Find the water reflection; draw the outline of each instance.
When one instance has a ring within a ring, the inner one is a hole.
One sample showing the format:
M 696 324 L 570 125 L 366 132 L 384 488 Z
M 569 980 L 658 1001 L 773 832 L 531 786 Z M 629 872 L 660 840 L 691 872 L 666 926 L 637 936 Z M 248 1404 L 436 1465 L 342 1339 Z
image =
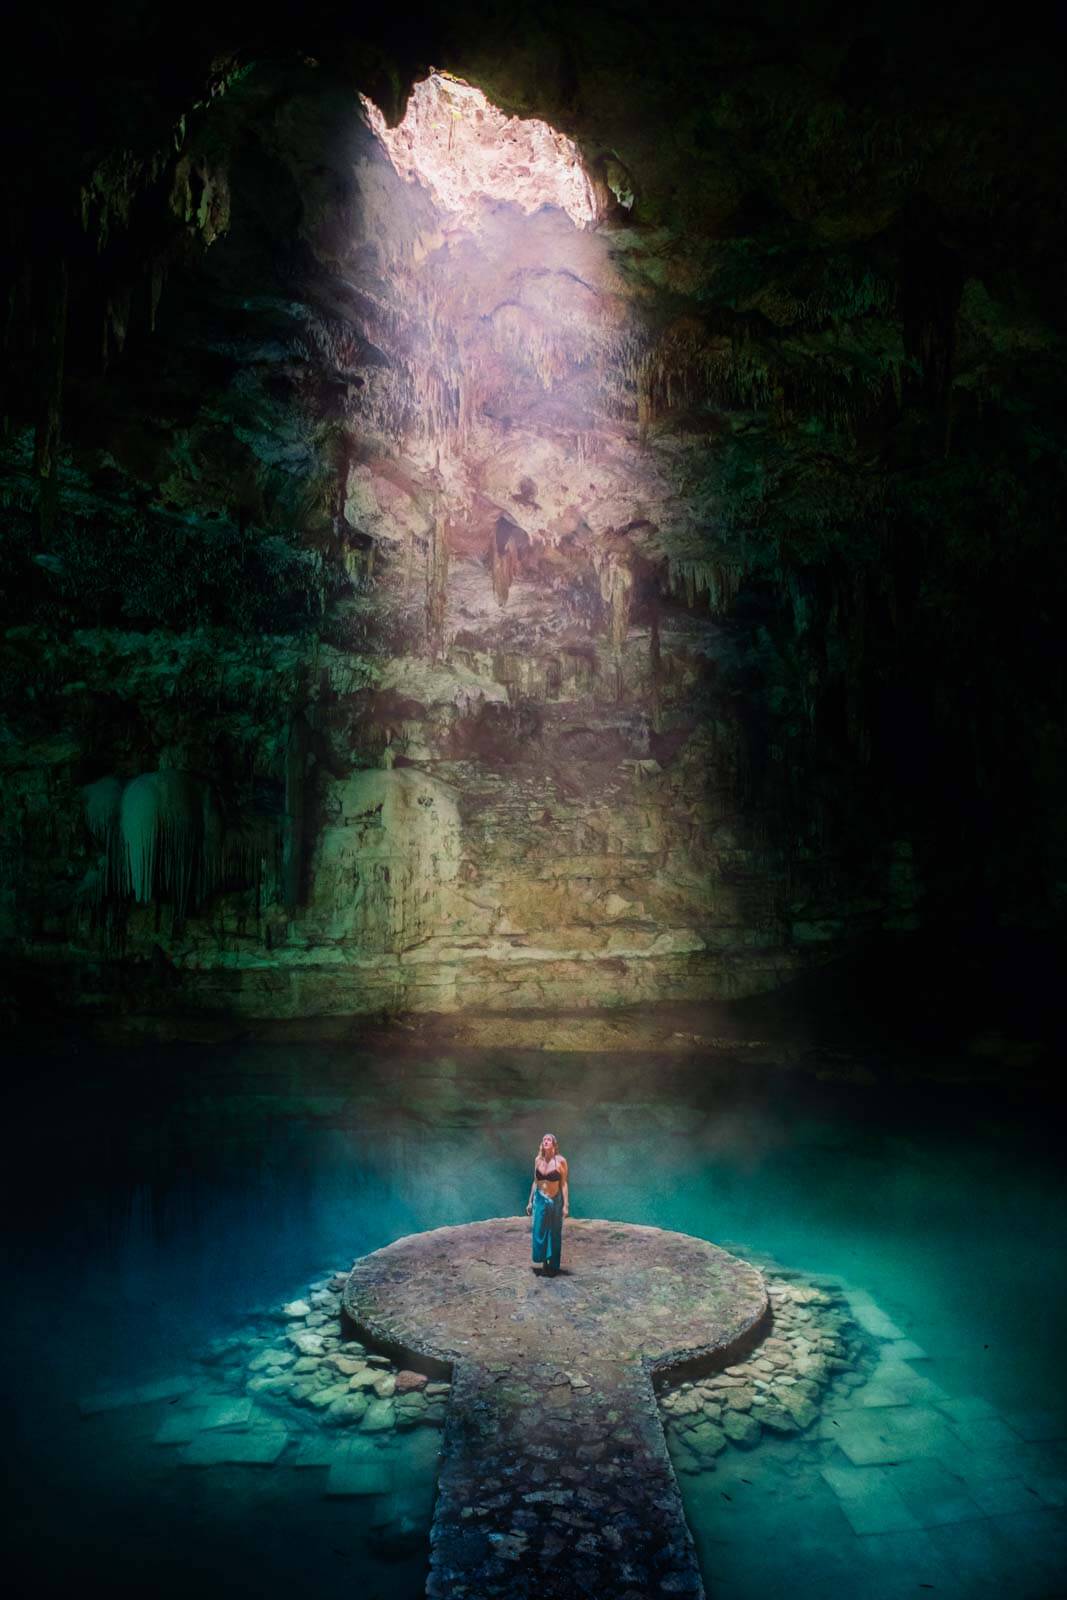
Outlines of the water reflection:
M 288 1299 L 314 1277 L 408 1232 L 522 1210 L 535 1146 L 545 1126 L 556 1128 L 571 1163 L 573 1212 L 688 1230 L 808 1272 L 836 1274 L 866 1291 L 929 1355 L 939 1385 L 1007 1409 L 1064 1411 L 1061 1357 L 1067 1299 L 1061 1266 L 1065 1188 L 1053 1128 L 990 1090 L 888 1092 L 876 1086 L 829 1085 L 746 1064 L 492 1054 L 377 1059 L 333 1044 L 326 1048 L 161 1049 L 109 1059 L 84 1051 L 63 1068 L 26 1061 L 15 1079 L 9 1196 L 8 1283 L 18 1286 L 3 1332 L 17 1555 L 40 1594 L 105 1575 L 112 1591 L 271 1593 L 343 1577 L 398 1600 L 422 1592 L 422 1556 L 375 1557 L 372 1506 L 324 1501 L 312 1474 L 232 1468 L 179 1472 L 151 1441 L 156 1422 L 132 1414 L 80 1422 L 75 1403 L 87 1390 L 169 1370 L 257 1310 Z M 729 1571 L 731 1594 L 773 1593 L 772 1575 L 724 1556 L 716 1543 L 727 1472 L 685 1486 L 705 1562 Z M 740 1524 L 755 1549 L 779 1522 L 799 1540 L 804 1531 L 781 1498 L 752 1496 Z M 826 1560 L 845 1562 L 854 1534 L 828 1499 L 819 1537 Z M 958 1553 L 940 1592 L 965 1594 Z M 1046 1551 L 1053 1532 L 1047 1518 L 1030 1539 Z M 1047 1496 L 1034 1514 L 1058 1514 Z

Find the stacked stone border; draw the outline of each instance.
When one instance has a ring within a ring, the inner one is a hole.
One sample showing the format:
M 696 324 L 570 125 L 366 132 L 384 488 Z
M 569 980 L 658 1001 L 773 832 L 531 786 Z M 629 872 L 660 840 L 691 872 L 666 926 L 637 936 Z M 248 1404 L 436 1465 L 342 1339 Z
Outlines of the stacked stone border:
M 656 1385 L 670 1453 L 676 1472 L 693 1475 L 714 1470 L 717 1456 L 730 1447 L 750 1451 L 767 1437 L 805 1435 L 819 1419 L 826 1399 L 846 1395 L 865 1383 L 875 1360 L 868 1338 L 850 1313 L 846 1293 L 836 1280 L 764 1266 L 770 1310 L 751 1335 L 714 1362 L 693 1361 L 664 1375 Z

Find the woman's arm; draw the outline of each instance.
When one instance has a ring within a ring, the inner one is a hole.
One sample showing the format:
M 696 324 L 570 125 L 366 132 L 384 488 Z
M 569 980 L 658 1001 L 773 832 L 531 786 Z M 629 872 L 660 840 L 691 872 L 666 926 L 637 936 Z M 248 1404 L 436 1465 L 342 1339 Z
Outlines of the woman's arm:
M 526 1214 L 531 1214 L 533 1197 L 536 1189 L 536 1163 L 535 1165 L 535 1176 L 531 1183 L 530 1193 L 526 1207 Z
M 568 1164 L 564 1158 L 560 1157 L 558 1164 L 562 1172 L 563 1217 L 569 1216 L 569 1169 Z

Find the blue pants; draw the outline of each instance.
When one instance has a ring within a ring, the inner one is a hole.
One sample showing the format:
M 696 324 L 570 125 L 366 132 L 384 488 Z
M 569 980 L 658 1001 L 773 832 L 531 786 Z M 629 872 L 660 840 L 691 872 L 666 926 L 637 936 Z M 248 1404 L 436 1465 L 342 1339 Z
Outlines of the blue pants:
M 560 1266 L 563 1216 L 563 1203 L 562 1192 L 549 1199 L 539 1190 L 535 1190 L 533 1197 L 532 1228 L 532 1260 L 535 1265 L 545 1265 L 549 1270 L 558 1271 Z

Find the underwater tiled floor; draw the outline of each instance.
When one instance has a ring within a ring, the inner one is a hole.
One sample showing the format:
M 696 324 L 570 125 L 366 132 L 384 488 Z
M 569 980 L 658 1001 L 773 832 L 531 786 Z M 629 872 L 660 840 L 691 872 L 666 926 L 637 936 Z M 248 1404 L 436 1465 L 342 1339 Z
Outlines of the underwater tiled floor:
M 787 1594 L 793 1600 L 896 1600 L 928 1592 L 958 1600 L 987 1594 L 1009 1600 L 1049 1600 L 1067 1593 L 1067 1415 L 1048 1410 L 1001 1414 L 981 1395 L 951 1396 L 924 1370 L 931 1365 L 864 1291 L 847 1291 L 855 1321 L 883 1341 L 870 1383 L 826 1402 L 820 1421 L 797 1441 L 763 1440 L 750 1457 L 726 1455 L 712 1473 L 682 1484 L 710 1593 L 756 1600 Z
M 818 1422 L 792 1438 L 765 1437 L 753 1451 L 729 1450 L 717 1459 L 714 1470 L 679 1479 L 710 1594 L 747 1600 L 791 1599 L 892 1600 L 929 1593 L 958 1600 L 987 1595 L 1010 1600 L 1048 1600 L 1067 1592 L 1067 1417 L 1052 1409 L 1000 1412 L 983 1396 L 950 1394 L 931 1376 L 937 1365 L 882 1312 L 868 1293 L 845 1288 L 848 1303 L 877 1356 L 868 1382 L 825 1399 Z M 152 1452 L 172 1469 L 207 1468 L 216 1492 L 239 1509 L 248 1481 L 232 1469 L 273 1469 L 282 1498 L 301 1494 L 362 1505 L 350 1531 L 403 1523 L 414 1530 L 429 1528 L 439 1436 L 437 1429 L 388 1436 L 288 1430 L 276 1413 L 192 1375 L 181 1373 L 89 1395 L 80 1407 L 89 1428 L 121 1413 L 130 1421 L 125 1435 L 102 1436 L 107 1449 Z M 418 1557 L 406 1566 L 404 1593 L 418 1591 Z

